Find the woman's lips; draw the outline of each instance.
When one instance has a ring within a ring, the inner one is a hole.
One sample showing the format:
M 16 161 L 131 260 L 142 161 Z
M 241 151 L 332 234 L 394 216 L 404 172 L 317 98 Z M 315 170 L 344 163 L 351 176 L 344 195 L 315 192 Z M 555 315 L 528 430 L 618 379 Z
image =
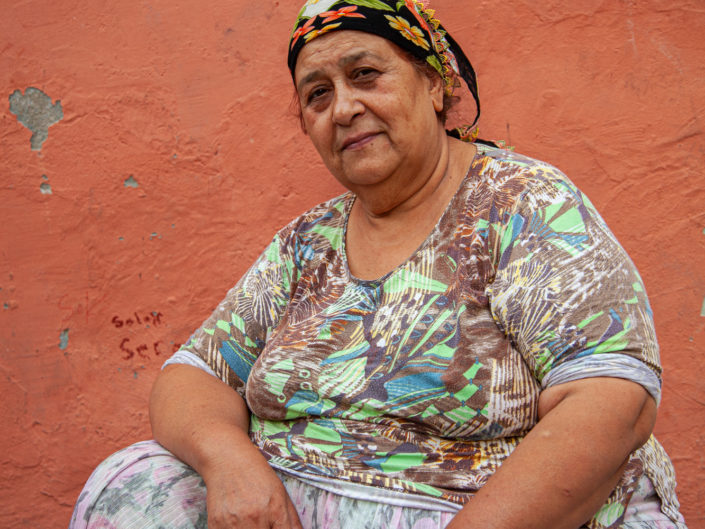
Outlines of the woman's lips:
M 342 145 L 341 150 L 355 150 L 359 149 L 363 147 L 369 143 L 374 140 L 378 133 L 373 133 L 369 132 L 355 135 L 345 139 Z

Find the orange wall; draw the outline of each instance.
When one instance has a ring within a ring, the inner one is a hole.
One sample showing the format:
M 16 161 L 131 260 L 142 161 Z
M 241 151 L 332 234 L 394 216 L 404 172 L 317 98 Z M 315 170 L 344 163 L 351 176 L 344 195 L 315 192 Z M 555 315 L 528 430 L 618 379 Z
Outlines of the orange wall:
M 280 226 L 311 205 L 341 191 L 322 166 L 289 110 L 292 88 L 285 62 L 287 37 L 300 1 L 197 0 L 96 2 L 24 0 L 5 3 L 0 28 L 0 168 L 0 422 L 0 527 L 65 527 L 78 492 L 94 466 L 112 451 L 150 435 L 147 410 L 148 392 L 163 360 L 199 325 Z M 519 151 L 551 162 L 564 170 L 590 196 L 642 272 L 651 297 L 662 348 L 665 389 L 656 432 L 675 462 L 683 511 L 692 529 L 705 528 L 705 428 L 705 385 L 702 380 L 705 339 L 705 17 L 702 0 L 583 0 L 570 2 L 511 0 L 436 0 L 437 12 L 471 57 L 479 73 L 483 103 L 482 136 L 505 139 Z M 13 108 L 36 130 L 47 117 L 38 98 L 23 111 L 18 107 L 28 86 L 61 103 L 62 115 L 38 151 L 31 148 L 31 131 L 10 112 L 10 96 L 16 91 Z

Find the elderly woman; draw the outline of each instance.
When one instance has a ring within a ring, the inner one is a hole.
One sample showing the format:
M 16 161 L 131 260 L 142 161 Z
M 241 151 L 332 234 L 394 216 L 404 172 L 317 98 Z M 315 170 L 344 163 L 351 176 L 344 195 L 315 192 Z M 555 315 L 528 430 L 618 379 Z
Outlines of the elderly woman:
M 651 434 L 660 395 L 660 367 L 650 308 L 637 271 L 586 197 L 553 166 L 467 139 L 467 128 L 448 134 L 443 124 L 453 90 L 463 78 L 480 108 L 474 73 L 464 53 L 425 6 L 414 0 L 309 0 L 301 11 L 291 37 L 288 60 L 300 106 L 302 126 L 330 171 L 350 191 L 307 212 L 284 227 L 206 322 L 165 366 L 154 387 L 150 409 L 155 442 L 139 443 L 109 458 L 92 476 L 76 507 L 71 527 L 201 527 L 218 528 L 617 528 L 685 528 L 675 495 L 674 471 L 666 454 Z

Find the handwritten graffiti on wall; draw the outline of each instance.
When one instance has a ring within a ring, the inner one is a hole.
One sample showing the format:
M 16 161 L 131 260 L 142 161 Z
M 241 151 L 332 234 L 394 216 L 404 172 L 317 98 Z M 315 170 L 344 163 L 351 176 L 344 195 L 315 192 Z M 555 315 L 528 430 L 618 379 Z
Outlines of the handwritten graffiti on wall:
M 136 357 L 147 359 L 154 357 L 158 357 L 175 352 L 180 346 L 176 344 L 167 344 L 162 340 L 146 340 L 148 341 L 134 339 L 134 337 L 123 336 L 119 344 L 119 348 L 121 352 L 123 360 L 129 360 Z M 158 311 L 146 312 L 135 311 L 127 317 L 123 317 L 116 315 L 111 319 L 111 323 L 115 328 L 124 330 L 142 327 L 146 329 L 157 328 L 163 325 L 164 317 L 163 313 Z

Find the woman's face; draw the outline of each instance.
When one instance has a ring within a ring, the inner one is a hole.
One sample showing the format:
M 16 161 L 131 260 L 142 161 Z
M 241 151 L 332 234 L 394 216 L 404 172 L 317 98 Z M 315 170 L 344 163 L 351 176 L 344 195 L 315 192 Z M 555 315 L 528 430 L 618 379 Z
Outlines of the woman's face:
M 440 155 L 440 138 L 444 137 L 443 127 L 436 115 L 443 105 L 443 86 L 440 77 L 430 78 L 417 70 L 401 49 L 384 38 L 358 31 L 339 31 L 317 38 L 304 46 L 299 55 L 295 72 L 295 79 L 305 129 L 329 170 L 341 183 L 354 192 L 369 191 L 388 181 L 409 182 L 415 178 L 422 178 L 434 168 Z

